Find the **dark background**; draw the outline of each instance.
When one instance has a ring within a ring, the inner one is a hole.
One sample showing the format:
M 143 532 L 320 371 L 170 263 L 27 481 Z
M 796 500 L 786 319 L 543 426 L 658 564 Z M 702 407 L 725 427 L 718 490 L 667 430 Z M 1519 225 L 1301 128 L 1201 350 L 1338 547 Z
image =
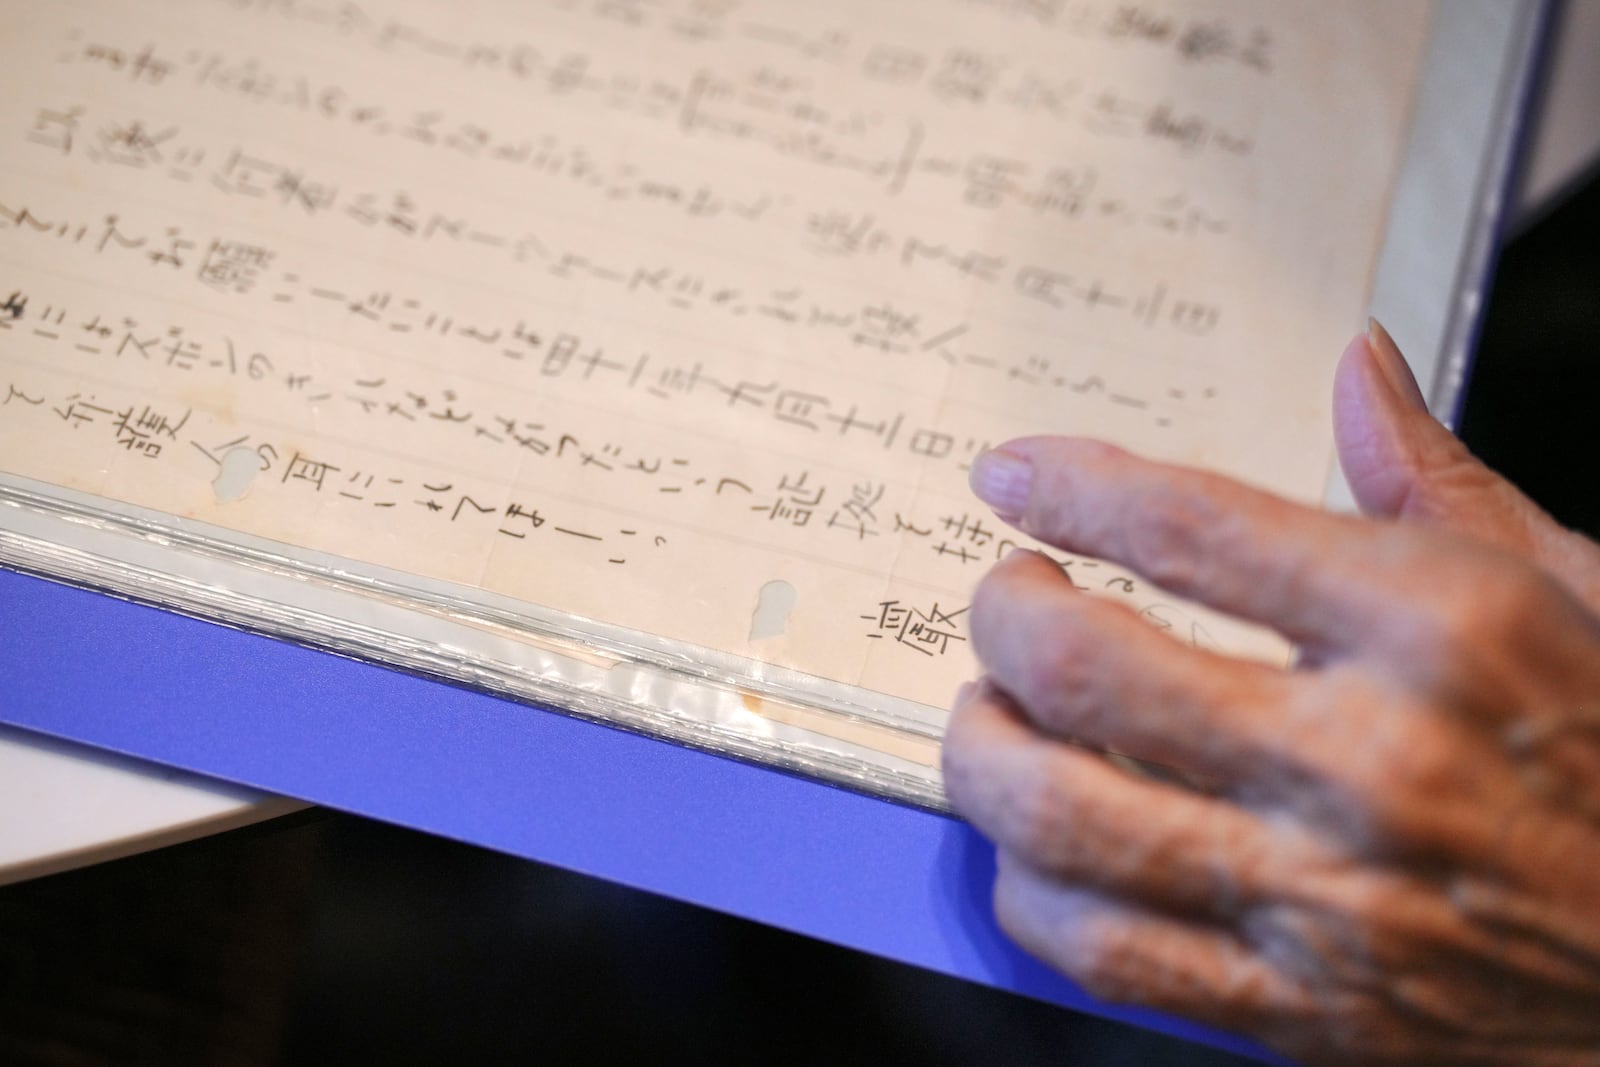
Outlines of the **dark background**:
M 294 1064 L 312 1062 L 692 1061 L 786 1063 L 884 1062 L 1131 1065 L 1240 1063 L 1232 1057 L 520 860 L 334 813 L 315 813 L 0 890 L 0 1063 Z M 1600 534 L 1596 465 L 1600 376 L 1600 180 L 1592 179 L 1552 214 L 1508 242 L 1500 261 L 1461 427 L 1469 445 L 1569 524 Z
M 1600 174 L 1593 170 L 1576 192 L 1530 229 L 1511 238 L 1501 254 L 1458 431 L 1480 458 L 1524 489 L 1565 524 L 1600 537 L 1600 485 L 1596 461 L 1600 454 Z

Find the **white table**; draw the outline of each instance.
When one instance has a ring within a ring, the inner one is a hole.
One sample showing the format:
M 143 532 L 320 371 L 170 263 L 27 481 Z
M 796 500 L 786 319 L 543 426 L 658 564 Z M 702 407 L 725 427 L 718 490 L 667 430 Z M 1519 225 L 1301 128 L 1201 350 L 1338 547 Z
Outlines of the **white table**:
M 237 827 L 305 808 L 304 803 L 261 793 L 0 725 L 0 884 L 35 877 Z

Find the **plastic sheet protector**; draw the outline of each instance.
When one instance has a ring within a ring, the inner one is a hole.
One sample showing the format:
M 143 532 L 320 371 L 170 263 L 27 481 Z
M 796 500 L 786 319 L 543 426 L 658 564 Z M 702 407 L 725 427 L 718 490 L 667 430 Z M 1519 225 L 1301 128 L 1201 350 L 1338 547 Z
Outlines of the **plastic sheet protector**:
M 931 807 L 941 806 L 937 748 L 951 694 L 976 671 L 967 621 L 974 583 L 1022 538 L 997 521 L 965 488 L 968 466 L 984 448 L 1023 433 L 1089 434 L 1310 501 L 1323 499 L 1333 459 L 1327 399 L 1336 356 L 1365 319 L 1434 20 L 1429 4 L 1031 0 L 540 0 L 170 0 L 159 5 L 66 0 L 9 7 L 0 41 L 0 563 Z M 1134 575 L 1049 549 L 1080 588 L 1125 602 L 1178 639 L 1246 655 L 1283 656 L 1273 639 L 1175 600 Z

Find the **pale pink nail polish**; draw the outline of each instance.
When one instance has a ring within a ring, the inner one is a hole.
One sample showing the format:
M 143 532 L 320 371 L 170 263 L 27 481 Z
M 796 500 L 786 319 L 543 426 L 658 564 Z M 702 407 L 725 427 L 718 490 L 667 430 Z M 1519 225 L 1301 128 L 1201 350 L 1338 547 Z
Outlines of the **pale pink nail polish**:
M 1426 411 L 1426 401 L 1414 376 L 1392 337 L 1377 319 L 1369 317 L 1367 336 L 1370 348 L 1376 358 L 1377 365 L 1395 394 L 1408 406 L 1419 411 Z
M 974 493 L 1003 519 L 1016 520 L 1025 511 L 1033 480 L 1033 467 L 1029 461 L 1012 453 L 997 449 L 992 449 L 981 454 L 974 462 L 970 472 L 969 483 Z

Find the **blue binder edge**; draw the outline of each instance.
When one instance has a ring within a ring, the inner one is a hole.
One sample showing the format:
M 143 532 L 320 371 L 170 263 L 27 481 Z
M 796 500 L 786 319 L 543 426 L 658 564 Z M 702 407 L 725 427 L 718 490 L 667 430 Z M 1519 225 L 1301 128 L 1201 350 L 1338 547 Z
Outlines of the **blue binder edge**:
M 989 904 L 994 865 L 991 846 L 957 820 L 445 684 L 0 568 L 0 721 L 577 871 L 870 953 L 1237 1052 L 1274 1059 L 1244 1039 L 1150 1011 L 1100 1004 L 1014 947 L 998 930 Z

